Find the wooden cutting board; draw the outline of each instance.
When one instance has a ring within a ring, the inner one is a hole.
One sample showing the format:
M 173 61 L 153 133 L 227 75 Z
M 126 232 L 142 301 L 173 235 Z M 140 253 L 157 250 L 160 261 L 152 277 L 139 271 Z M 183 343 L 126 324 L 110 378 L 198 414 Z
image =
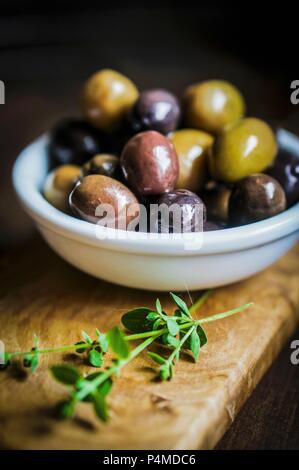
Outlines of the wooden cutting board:
M 299 319 L 299 244 L 272 268 L 250 279 L 216 291 L 198 316 L 220 312 L 251 301 L 255 303 L 253 308 L 237 316 L 206 325 L 209 342 L 202 351 L 200 361 L 196 364 L 186 358 L 177 365 L 173 381 L 165 383 L 155 382 L 155 364 L 144 354 L 124 369 L 121 377 L 117 378 L 109 400 L 112 418 L 106 426 L 95 418 L 92 409 L 86 404 L 79 405 L 76 418 L 72 421 L 59 421 L 53 418 L 52 406 L 66 395 L 64 387 L 52 379 L 48 371 L 48 365 L 63 360 L 74 361 L 87 372 L 92 369 L 81 365 L 81 357 L 66 356 L 44 357 L 36 375 L 31 375 L 17 365 L 0 373 L 0 446 L 6 448 L 33 449 L 196 449 L 213 448 L 234 419 L 239 409 L 274 359 L 287 339 L 294 331 Z M 118 323 L 122 314 L 128 309 L 139 306 L 153 306 L 157 293 L 123 288 L 94 279 L 70 267 L 49 250 L 41 240 L 36 240 L 2 258 L 0 280 L 0 339 L 5 342 L 7 350 L 27 349 L 31 347 L 34 332 L 41 337 L 41 347 L 66 344 L 78 341 L 81 329 L 87 330 L 92 335 L 95 328 L 106 330 Z M 172 306 L 168 296 L 158 293 L 163 305 L 172 312 Z M 197 293 L 190 293 L 194 300 Z M 131 269 L 128 265 L 119 269 Z M 218 269 L 229 269 L 223 265 Z

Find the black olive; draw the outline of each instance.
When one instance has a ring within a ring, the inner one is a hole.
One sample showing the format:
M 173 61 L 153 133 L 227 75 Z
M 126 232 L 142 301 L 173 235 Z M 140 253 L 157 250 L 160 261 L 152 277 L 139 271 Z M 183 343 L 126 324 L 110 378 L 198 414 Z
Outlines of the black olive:
M 74 164 L 81 165 L 95 155 L 106 150 L 106 136 L 88 123 L 82 120 L 74 119 L 64 119 L 55 126 L 50 133 L 49 152 L 50 159 L 53 166 L 64 164 Z

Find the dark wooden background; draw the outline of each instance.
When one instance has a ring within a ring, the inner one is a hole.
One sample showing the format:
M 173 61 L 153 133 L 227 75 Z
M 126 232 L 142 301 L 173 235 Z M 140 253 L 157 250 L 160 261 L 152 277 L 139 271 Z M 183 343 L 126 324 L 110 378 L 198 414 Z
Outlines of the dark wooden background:
M 103 67 L 116 68 L 131 77 L 140 88 L 162 86 L 179 93 L 188 83 L 208 78 L 222 78 L 232 81 L 243 91 L 247 101 L 249 114 L 280 122 L 299 134 L 298 110 L 289 102 L 290 82 L 299 78 L 296 68 L 296 11 L 285 2 L 283 7 L 262 10 L 261 5 L 252 3 L 239 5 L 229 2 L 201 2 L 196 8 L 187 2 L 177 6 L 175 2 L 151 3 L 146 6 L 140 2 L 113 2 L 113 5 L 98 6 L 99 2 L 85 1 L 83 7 L 67 0 L 47 2 L 36 7 L 36 2 L 2 1 L 0 15 L 0 78 L 6 85 L 6 105 L 0 105 L 0 243 L 2 253 L 10 245 L 22 243 L 32 236 L 33 227 L 18 206 L 13 193 L 10 180 L 11 168 L 16 155 L 27 143 L 46 130 L 60 117 L 79 114 L 77 97 L 83 81 L 91 73 Z M 288 345 L 258 387 L 218 446 L 219 449 L 299 449 L 299 368 L 290 364 L 290 346 Z

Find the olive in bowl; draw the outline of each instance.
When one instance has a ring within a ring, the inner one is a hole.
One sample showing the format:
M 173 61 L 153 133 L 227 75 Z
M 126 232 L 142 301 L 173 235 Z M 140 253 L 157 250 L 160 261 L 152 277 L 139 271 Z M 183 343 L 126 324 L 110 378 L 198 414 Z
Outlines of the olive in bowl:
M 202 199 L 194 193 L 185 189 L 178 189 L 169 192 L 161 196 L 158 201 L 161 211 L 160 215 L 151 226 L 155 226 L 155 231 L 163 233 L 184 233 L 202 231 L 203 224 L 206 220 L 206 209 Z M 164 213 L 162 209 L 164 204 L 169 210 Z
M 280 183 L 284 190 L 286 195 L 287 201 L 287 205 L 291 206 L 299 201 L 299 154 L 295 154 L 288 151 L 282 149 L 279 153 L 276 159 L 271 167 L 267 170 L 267 174 L 273 177 Z
M 227 226 L 226 224 L 222 222 L 218 222 L 212 221 L 209 220 L 209 221 L 204 222 L 203 227 L 203 231 L 206 232 L 216 231 L 225 229 Z
M 77 119 L 63 119 L 54 127 L 50 133 L 50 137 L 48 149 L 51 165 L 54 166 L 65 164 L 72 164 L 81 165 L 96 154 L 101 152 L 105 146 L 105 138 L 103 134 L 98 131 L 86 121 Z
M 83 165 L 81 170 L 83 177 L 88 175 L 95 174 L 107 176 L 112 178 L 119 179 L 121 174 L 120 167 L 120 161 L 118 157 L 112 154 L 100 154 L 96 155 Z
M 140 196 L 160 195 L 173 189 L 177 180 L 179 169 L 178 158 L 173 144 L 167 137 L 156 131 L 146 131 L 135 135 L 126 144 L 121 155 L 121 166 L 125 180 L 130 188 Z
M 228 219 L 228 215 L 229 201 L 231 194 L 231 188 L 223 184 L 218 183 L 214 182 L 210 182 L 206 185 L 206 189 L 200 194 L 207 208 L 207 210 L 210 219 L 214 221 L 227 223 Z
M 286 199 L 284 191 L 280 184 L 273 178 L 265 174 L 255 174 L 247 177 L 238 183 L 232 192 L 229 202 L 229 221 L 232 225 L 236 226 L 248 224 L 266 219 L 276 215 L 282 212 L 286 209 Z
M 127 117 L 127 123 L 129 131 L 133 134 L 148 130 L 155 130 L 163 134 L 166 134 L 176 129 L 179 123 L 181 116 L 181 111 L 178 99 L 169 91 L 162 89 L 152 89 L 142 91 Z
M 277 145 L 275 135 L 269 126 L 262 120 L 255 118 L 245 118 L 219 135 L 215 140 L 209 156 L 209 167 L 211 175 L 214 179 L 228 183 L 234 183 L 254 173 L 259 173 L 264 171 L 275 159 L 277 152 Z
M 103 69 L 92 75 L 87 81 L 83 89 L 82 104 L 83 113 L 86 119 L 97 128 L 108 132 L 112 132 L 119 128 L 126 114 L 133 105 L 138 97 L 138 90 L 132 81 L 121 73 L 110 69 Z
M 127 230 L 133 230 L 139 219 L 139 204 L 133 193 L 124 185 L 115 179 L 102 175 L 88 175 L 80 180 L 71 193 L 69 198 L 70 206 L 74 214 L 89 222 L 97 224 L 105 225 L 111 228 L 115 228 Z
M 209 80 L 188 87 L 185 92 L 183 98 L 184 108 L 187 125 L 193 127 L 201 129 L 214 134 L 222 132 L 226 127 L 235 123 L 243 117 L 245 110 L 245 105 L 243 97 L 237 88 L 233 85 L 225 81 L 219 80 Z
M 69 212 L 69 206 L 68 201 L 70 193 L 73 188 L 81 175 L 81 170 L 79 166 L 75 165 L 61 165 L 48 174 L 44 184 L 43 193 L 48 202 L 58 209 L 64 212 Z
M 173 143 L 179 159 L 179 173 L 175 188 L 184 188 L 194 192 L 196 192 L 202 189 L 208 178 L 207 161 L 208 152 L 212 145 L 214 138 L 208 133 L 195 129 L 181 129 L 169 134 L 168 137 Z

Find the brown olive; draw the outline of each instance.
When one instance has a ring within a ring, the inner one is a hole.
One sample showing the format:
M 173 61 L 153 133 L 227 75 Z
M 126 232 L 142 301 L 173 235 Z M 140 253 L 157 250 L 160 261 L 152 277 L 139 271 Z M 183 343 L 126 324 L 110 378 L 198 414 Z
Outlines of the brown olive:
M 245 178 L 237 184 L 232 193 L 229 202 L 229 220 L 232 225 L 242 225 L 266 219 L 282 212 L 286 209 L 286 199 L 284 191 L 279 183 L 273 178 L 264 174 L 255 174 Z
M 233 124 L 243 117 L 245 109 L 245 105 L 243 97 L 237 88 L 228 82 L 220 80 L 211 80 L 189 86 L 185 91 L 183 100 L 187 125 L 192 127 L 201 129 L 213 133 L 217 133 L 221 132 L 229 125 Z
M 111 132 L 117 129 L 120 125 L 125 115 L 131 108 L 138 97 L 138 90 L 131 80 L 118 72 L 110 69 L 103 69 L 90 77 L 87 81 L 83 90 L 83 101 L 82 99 L 83 112 L 87 120 L 96 127 L 105 131 Z
M 114 228 L 133 230 L 138 222 L 140 209 L 137 199 L 131 191 L 124 185 L 118 181 L 103 175 L 88 175 L 79 182 L 73 190 L 70 196 L 70 206 L 74 214 L 87 221 Z
M 119 163 L 120 161 L 118 157 L 114 155 L 110 154 L 97 154 L 82 166 L 82 176 L 85 176 L 93 174 L 97 174 L 106 176 L 118 179 L 118 176 L 120 176 L 120 167 Z
M 228 211 L 229 201 L 231 193 L 231 188 L 219 183 L 212 182 L 212 184 L 208 184 L 205 191 L 201 193 L 201 197 L 202 197 L 206 205 L 209 218 L 213 220 L 227 222 L 228 220 Z
M 170 191 L 174 188 L 178 175 L 179 168 L 178 159 L 174 146 L 168 138 L 156 131 L 145 131 L 136 135 L 129 140 L 123 150 L 121 157 L 121 165 L 124 177 L 130 187 L 140 196 L 155 195 L 159 195 Z
M 70 193 L 81 175 L 81 171 L 79 166 L 75 165 L 61 165 L 52 171 L 47 177 L 44 185 L 43 192 L 45 197 L 53 206 L 62 211 L 68 212 L 69 206 L 68 201 Z

